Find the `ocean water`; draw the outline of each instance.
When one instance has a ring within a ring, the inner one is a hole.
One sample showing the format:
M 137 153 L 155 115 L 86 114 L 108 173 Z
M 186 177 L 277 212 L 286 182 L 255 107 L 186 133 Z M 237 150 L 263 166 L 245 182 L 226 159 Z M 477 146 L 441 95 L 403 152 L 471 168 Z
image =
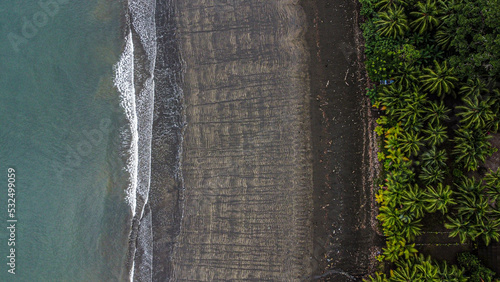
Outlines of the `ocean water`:
M 0 154 L 2 188 L 0 196 L 0 281 L 127 281 L 131 274 L 135 240 L 134 226 L 140 218 L 143 204 L 147 200 L 148 166 L 148 145 L 141 145 L 140 141 L 148 139 L 148 103 L 152 96 L 146 85 L 153 84 L 151 74 L 139 81 L 135 80 L 134 67 L 133 44 L 129 25 L 128 4 L 115 0 L 20 0 L 0 2 Z M 10 167 L 15 170 L 15 214 L 9 218 L 8 207 L 7 172 Z M 8 219 L 15 219 L 15 246 L 8 246 L 10 234 Z M 9 264 L 10 248 L 15 248 L 15 274 L 9 273 Z M 154 62 L 146 58 L 143 66 L 146 70 Z M 138 103 L 142 110 L 136 110 Z M 146 128 L 144 134 L 139 128 Z

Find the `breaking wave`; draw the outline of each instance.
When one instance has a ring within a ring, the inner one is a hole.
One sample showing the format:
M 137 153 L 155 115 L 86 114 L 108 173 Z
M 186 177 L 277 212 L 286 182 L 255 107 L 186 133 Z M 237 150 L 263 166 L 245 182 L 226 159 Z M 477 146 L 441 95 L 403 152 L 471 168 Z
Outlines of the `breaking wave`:
M 151 164 L 151 147 L 154 101 L 154 75 L 156 52 L 155 0 L 130 0 L 126 3 L 125 44 L 120 60 L 114 67 L 115 76 L 114 83 L 120 94 L 120 105 L 124 112 L 127 122 L 120 132 L 124 155 L 126 162 L 125 169 L 129 179 L 125 192 L 125 200 L 131 210 L 132 217 L 130 223 L 129 248 L 127 264 L 131 281 L 151 281 L 152 242 L 151 215 L 145 216 L 145 207 L 148 201 L 150 186 Z M 145 269 L 140 273 L 134 273 L 134 269 Z M 136 261 L 137 255 L 141 257 L 139 261 Z

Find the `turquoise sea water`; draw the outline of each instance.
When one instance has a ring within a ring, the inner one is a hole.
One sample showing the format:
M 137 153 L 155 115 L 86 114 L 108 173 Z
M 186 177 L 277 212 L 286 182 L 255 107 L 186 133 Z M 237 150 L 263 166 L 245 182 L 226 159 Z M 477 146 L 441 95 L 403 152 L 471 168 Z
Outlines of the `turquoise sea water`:
M 125 158 L 121 152 L 122 143 L 120 129 L 126 122 L 123 111 L 119 106 L 119 95 L 113 84 L 113 67 L 118 61 L 123 48 L 123 8 L 119 1 L 105 0 L 20 1 L 0 1 L 0 146 L 1 182 L 0 203 L 0 281 L 117 281 L 127 277 L 127 257 L 131 212 L 125 200 L 127 174 L 123 168 Z M 15 275 L 8 273 L 10 248 L 7 244 L 10 233 L 8 229 L 7 194 L 7 168 L 14 168 L 16 189 Z

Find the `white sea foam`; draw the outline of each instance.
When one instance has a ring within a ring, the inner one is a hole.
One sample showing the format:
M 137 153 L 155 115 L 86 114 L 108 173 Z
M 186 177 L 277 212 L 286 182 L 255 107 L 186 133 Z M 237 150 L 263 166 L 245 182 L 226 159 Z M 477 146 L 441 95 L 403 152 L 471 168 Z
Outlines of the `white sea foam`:
M 134 81 L 134 49 L 131 32 L 129 32 L 126 41 L 124 50 L 119 61 L 114 67 L 115 74 L 114 83 L 120 94 L 120 105 L 124 110 L 126 117 L 129 122 L 129 128 L 121 133 L 122 135 L 122 140 L 126 140 L 127 144 L 124 144 L 127 149 L 128 157 L 126 165 L 126 169 L 129 175 L 129 180 L 125 199 L 131 208 L 132 214 L 135 217 L 136 209 L 136 199 L 138 168 L 138 124 L 136 108 Z
M 127 128 L 122 133 L 127 156 L 126 168 L 130 178 L 126 193 L 126 201 L 130 206 L 133 217 L 130 236 L 129 265 L 129 277 L 131 281 L 151 281 L 153 270 L 153 244 L 151 212 L 145 213 L 145 207 L 148 202 L 151 179 L 151 152 L 153 131 L 152 130 L 154 106 L 155 102 L 155 71 L 157 51 L 156 8 L 156 0 L 128 0 L 128 14 L 127 21 L 128 32 L 126 40 L 126 45 L 120 60 L 115 66 L 115 83 L 120 93 L 120 103 L 125 113 L 128 123 Z M 180 160 L 182 152 L 181 147 L 176 153 L 178 162 L 173 169 L 180 182 L 182 182 L 182 174 L 180 170 Z M 179 87 L 177 94 L 176 99 L 181 99 L 182 91 Z M 170 1 L 167 1 L 161 5 L 171 5 Z M 175 100 L 171 103 L 174 105 L 179 101 Z M 169 130 L 164 128 L 160 125 L 161 130 Z M 158 88 L 163 89 L 161 83 Z
M 155 12 L 156 0 L 129 0 L 130 23 L 139 40 L 139 46 L 132 47 L 143 49 L 146 54 L 147 59 L 141 58 L 140 61 L 146 72 L 144 73 L 133 73 L 138 76 L 138 82 L 142 84 L 136 91 L 134 108 L 135 108 L 138 139 L 137 147 L 138 157 L 136 188 L 135 192 L 136 198 L 136 211 L 138 220 L 142 219 L 144 211 L 144 207 L 148 200 L 150 185 L 151 159 L 151 147 L 152 129 L 154 98 L 154 73 L 156 54 L 156 37 Z
M 151 147 L 155 83 L 154 76 L 156 53 L 156 33 L 155 14 L 156 0 L 128 0 L 128 26 L 129 30 L 125 49 L 119 62 L 115 67 L 115 85 L 119 88 L 121 105 L 124 110 L 129 124 L 127 129 L 122 132 L 122 140 L 126 140 L 127 160 L 126 168 L 130 178 L 126 193 L 126 201 L 131 207 L 133 217 L 130 236 L 129 265 L 129 275 L 131 281 L 151 281 L 151 274 L 152 260 L 153 254 L 152 249 L 151 220 L 143 219 L 145 207 L 149 199 L 151 167 Z M 138 247 L 142 256 L 140 261 L 135 261 Z M 140 56 L 136 58 L 134 54 L 137 50 L 140 54 L 145 53 L 146 57 Z M 134 69 L 134 63 L 137 69 L 140 73 Z

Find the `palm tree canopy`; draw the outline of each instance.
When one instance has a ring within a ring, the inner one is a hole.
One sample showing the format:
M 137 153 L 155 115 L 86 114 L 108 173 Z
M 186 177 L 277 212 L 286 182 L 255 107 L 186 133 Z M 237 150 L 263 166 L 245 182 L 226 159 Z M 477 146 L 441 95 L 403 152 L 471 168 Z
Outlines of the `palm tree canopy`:
M 478 97 L 482 94 L 488 92 L 488 88 L 487 90 L 486 85 L 481 79 L 478 78 L 474 79 L 468 79 L 466 84 L 461 87 L 459 91 L 459 94 L 463 97 L 461 98 L 466 98 L 470 96 L 474 96 Z
M 430 123 L 438 123 L 442 121 L 448 121 L 449 119 L 448 113 L 449 114 L 451 110 L 444 105 L 442 101 L 438 102 L 437 101 L 433 101 L 428 103 L 426 107 L 424 108 L 425 114 L 424 119 L 428 121 Z
M 456 204 L 452 197 L 453 193 L 449 185 L 444 186 L 441 182 L 435 187 L 437 188 L 431 187 L 427 187 L 426 198 L 427 205 L 426 208 L 429 212 L 442 211 L 443 215 L 447 213 L 448 209 L 448 206 Z
M 440 24 L 439 15 L 436 2 L 434 1 L 428 0 L 424 3 L 421 2 L 417 3 L 417 11 L 411 12 L 410 15 L 417 18 L 409 24 L 416 31 L 421 34 L 429 30 L 433 29 Z
M 394 77 L 396 85 L 400 85 L 404 87 L 405 89 L 409 89 L 413 86 L 417 84 L 418 80 L 419 69 L 411 64 L 407 62 L 402 62 L 397 69 Z
M 447 130 L 446 126 L 439 124 L 436 125 L 430 124 L 428 128 L 428 129 L 421 130 L 428 136 L 424 139 L 429 145 L 433 146 L 437 146 L 441 144 L 445 141 L 447 140 Z
M 412 154 L 416 156 L 420 150 L 420 147 L 423 146 L 422 139 L 424 137 L 420 137 L 418 133 L 408 132 L 404 132 L 400 137 L 399 139 L 402 152 L 408 154 Z
M 468 171 L 476 171 L 480 163 L 484 162 L 486 158 L 492 154 L 491 145 L 488 141 L 491 137 L 491 135 L 488 135 L 484 132 L 479 131 L 468 128 L 460 128 L 455 131 L 456 136 L 453 140 L 455 144 L 454 148 L 452 152 L 455 156 L 457 162 L 461 162 Z
M 485 129 L 487 124 L 489 124 L 495 117 L 491 107 L 495 101 L 489 98 L 481 98 L 477 96 L 470 97 L 463 98 L 464 105 L 455 107 L 461 111 L 457 115 L 461 117 L 460 121 L 464 126 L 466 128 L 481 129 Z
M 407 6 L 407 1 L 405 0 L 379 0 L 375 5 L 380 11 L 384 10 L 398 8 L 396 7 L 403 6 Z
M 399 7 L 397 8 L 391 8 L 387 11 L 379 12 L 378 15 L 379 19 L 375 23 L 378 28 L 378 32 L 381 36 L 385 36 L 395 38 L 399 36 L 403 36 L 408 29 L 407 22 L 407 18 L 403 8 Z
M 434 146 L 432 146 L 429 150 L 423 153 L 421 157 L 422 159 L 422 166 L 432 166 L 442 168 L 446 167 L 446 162 L 448 159 L 447 154 L 445 149 L 439 150 Z
M 465 220 L 460 216 L 454 217 L 447 216 L 447 218 L 449 222 L 445 223 L 445 228 L 449 229 L 453 230 L 452 231 L 449 236 L 450 237 L 454 237 L 459 236 L 460 240 L 460 241 L 463 245 L 467 240 L 473 233 L 471 230 L 469 221 Z
M 448 94 L 452 92 L 454 88 L 456 83 L 458 82 L 458 78 L 453 75 L 454 71 L 453 67 L 449 69 L 446 61 L 441 65 L 436 61 L 434 61 L 435 69 L 428 68 L 424 68 L 425 74 L 419 77 L 422 81 L 424 90 L 435 94 L 440 97 L 444 97 L 444 94 Z

